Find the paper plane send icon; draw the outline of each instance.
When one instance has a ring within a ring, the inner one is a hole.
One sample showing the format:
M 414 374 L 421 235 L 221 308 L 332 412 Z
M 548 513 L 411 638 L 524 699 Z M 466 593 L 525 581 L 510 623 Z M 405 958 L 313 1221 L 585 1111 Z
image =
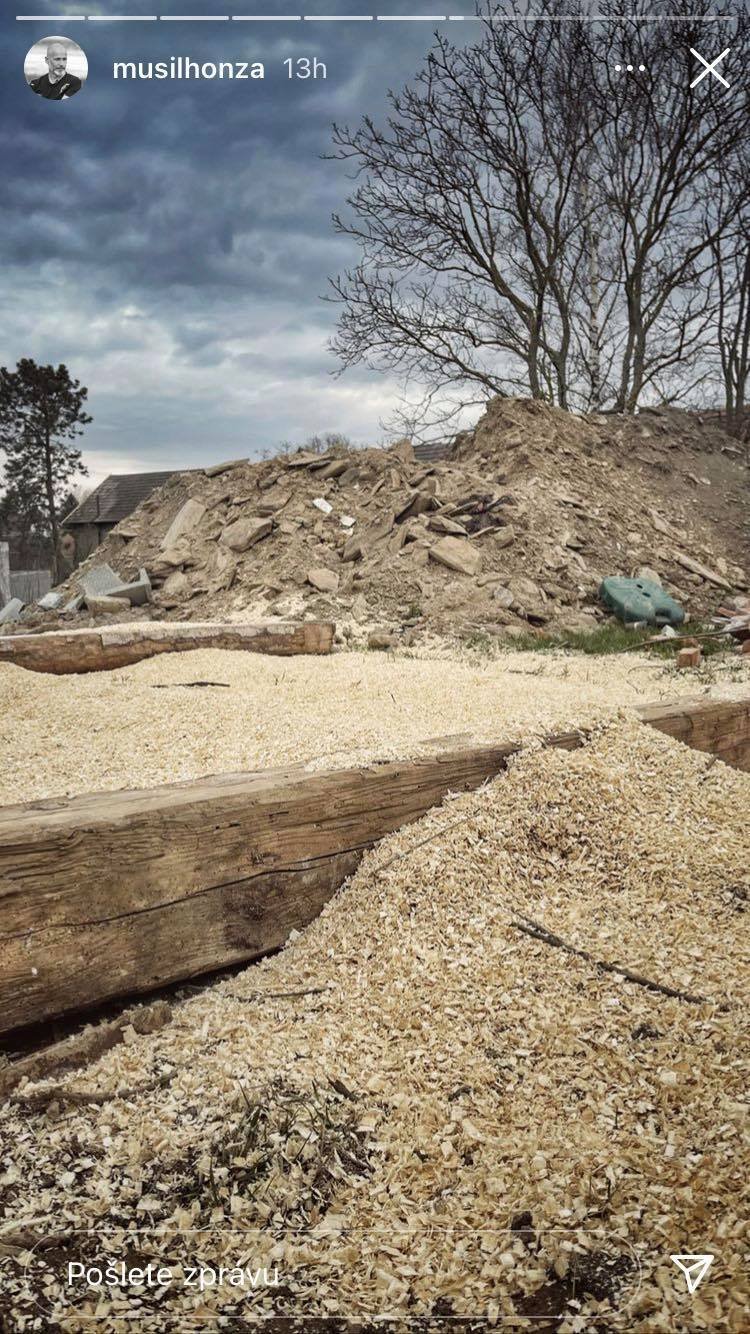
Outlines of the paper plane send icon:
M 705 1277 L 715 1257 L 711 1254 L 685 1254 L 681 1255 L 671 1255 L 670 1258 L 684 1274 L 689 1294 L 695 1292 Z

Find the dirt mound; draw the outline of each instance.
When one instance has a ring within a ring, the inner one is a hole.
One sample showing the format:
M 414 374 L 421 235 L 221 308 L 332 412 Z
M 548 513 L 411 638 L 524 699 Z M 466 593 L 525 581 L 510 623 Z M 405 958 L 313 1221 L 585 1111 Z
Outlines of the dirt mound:
M 584 419 L 535 401 L 492 399 L 475 429 L 460 435 L 445 459 L 419 462 L 407 440 L 384 450 L 334 451 L 322 456 L 303 451 L 257 463 L 244 461 L 176 476 L 148 498 L 67 582 L 72 591 L 82 570 L 106 560 L 127 580 L 145 566 L 155 587 L 156 614 L 179 619 L 269 616 L 335 617 L 347 638 L 361 639 L 374 625 L 413 636 L 425 630 L 446 633 L 487 629 L 511 634 L 532 627 L 592 628 L 606 614 L 596 595 L 602 577 L 650 568 L 694 616 L 747 586 L 747 466 L 735 443 L 713 425 L 676 411 L 645 412 L 634 418 L 601 415 Z

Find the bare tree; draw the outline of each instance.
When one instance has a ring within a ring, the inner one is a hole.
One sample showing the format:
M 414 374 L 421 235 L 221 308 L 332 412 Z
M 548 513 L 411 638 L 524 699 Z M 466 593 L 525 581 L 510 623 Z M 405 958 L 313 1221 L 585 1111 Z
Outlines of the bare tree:
M 334 157 L 353 163 L 356 179 L 347 216 L 333 219 L 339 232 L 357 241 L 359 264 L 333 281 L 333 298 L 342 308 L 333 347 L 343 368 L 359 363 L 400 372 L 405 382 L 421 386 L 426 405 L 482 401 L 493 394 L 526 393 L 571 408 L 611 405 L 628 412 L 650 396 L 675 397 L 707 374 L 704 355 L 713 324 L 709 288 L 713 243 L 735 225 L 738 199 L 727 192 L 719 206 L 711 188 L 720 164 L 736 154 L 748 112 L 745 92 L 725 102 L 717 79 L 690 89 L 689 46 L 700 42 L 698 22 L 672 23 L 684 7 L 666 0 L 663 23 L 494 22 L 488 17 L 480 41 L 457 49 L 440 33 L 411 87 L 390 95 L 390 115 L 384 127 L 366 117 L 357 128 L 334 127 Z M 746 22 L 739 22 L 733 49 L 736 65 L 747 55 Z M 543 0 L 536 15 L 559 20 L 559 5 Z M 602 0 L 597 13 L 614 17 L 621 5 Z M 709 0 L 697 0 L 694 13 L 710 12 Z M 510 11 L 502 4 L 493 13 L 495 20 Z
M 728 169 L 722 175 L 720 189 L 743 193 L 743 205 L 734 232 L 712 240 L 713 271 L 712 280 L 718 299 L 716 318 L 716 351 L 724 402 L 726 431 L 742 439 L 746 433 L 747 389 L 750 376 L 750 248 L 748 244 L 748 224 L 750 220 L 750 161 L 746 161 L 738 180 L 733 179 Z

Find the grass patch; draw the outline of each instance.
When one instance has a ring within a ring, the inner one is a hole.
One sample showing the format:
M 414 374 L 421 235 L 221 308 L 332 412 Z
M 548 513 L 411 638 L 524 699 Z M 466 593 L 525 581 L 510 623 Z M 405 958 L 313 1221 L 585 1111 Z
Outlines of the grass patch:
M 527 632 L 498 642 L 489 636 L 477 632 L 464 639 L 466 647 L 486 652 L 495 647 L 503 651 L 546 652 L 565 650 L 595 656 L 620 653 L 659 633 L 657 626 L 636 630 L 614 620 L 590 630 L 572 631 Z M 679 641 L 668 639 L 662 643 L 641 650 L 655 658 L 673 661 L 677 651 L 682 645 Z M 724 638 L 700 641 L 704 659 L 724 654 L 732 648 L 732 641 Z M 696 635 L 710 632 L 717 627 L 695 621 L 682 627 L 677 634 Z

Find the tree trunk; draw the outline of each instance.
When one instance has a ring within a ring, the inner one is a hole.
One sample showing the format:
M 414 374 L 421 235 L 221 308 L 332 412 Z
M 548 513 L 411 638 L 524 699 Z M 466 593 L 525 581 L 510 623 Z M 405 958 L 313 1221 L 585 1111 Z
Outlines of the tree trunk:
M 60 582 L 59 550 L 59 531 L 54 491 L 52 463 L 52 452 L 48 417 L 45 409 L 44 436 L 45 475 L 45 487 L 47 506 L 49 518 L 52 547 L 52 570 L 53 584 Z

